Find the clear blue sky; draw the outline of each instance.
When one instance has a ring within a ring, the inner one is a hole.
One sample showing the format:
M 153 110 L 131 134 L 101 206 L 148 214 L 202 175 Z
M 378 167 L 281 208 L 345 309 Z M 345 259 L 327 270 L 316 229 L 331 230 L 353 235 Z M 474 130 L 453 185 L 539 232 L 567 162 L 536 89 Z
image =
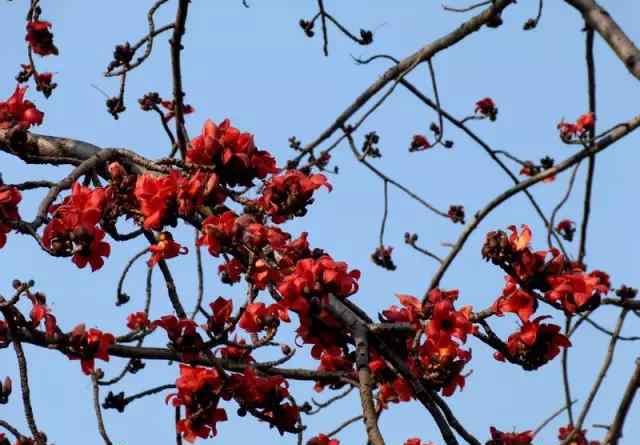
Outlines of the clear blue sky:
M 191 134 L 197 133 L 204 120 L 230 118 L 237 127 L 255 134 L 258 145 L 274 152 L 282 163 L 291 154 L 286 140 L 293 135 L 306 142 L 314 138 L 386 68 L 386 61 L 357 67 L 350 57 L 389 53 L 401 58 L 456 27 L 466 16 L 443 12 L 439 1 L 324 1 L 328 9 L 351 29 L 374 29 L 374 45 L 360 48 L 330 29 L 330 58 L 322 56 L 320 38 L 306 39 L 296 22 L 316 13 L 316 1 L 249 0 L 251 8 L 245 9 L 239 0 L 212 2 L 192 1 L 184 52 L 186 101 L 197 109 L 187 120 Z M 443 107 L 460 118 L 471 113 L 477 99 L 491 95 L 500 109 L 497 122 L 482 121 L 471 124 L 486 141 L 526 159 L 537 160 L 547 154 L 560 161 L 575 150 L 560 143 L 555 127 L 560 118 L 574 119 L 587 108 L 583 25 L 576 12 L 562 2 L 547 2 L 541 24 L 535 31 L 521 32 L 522 22 L 536 14 L 537 1 L 522 1 L 506 10 L 504 27 L 483 30 L 434 60 Z M 40 132 L 86 140 L 104 147 L 127 147 L 153 158 L 168 153 L 166 138 L 153 115 L 139 111 L 136 100 L 149 90 L 171 95 L 167 37 L 159 38 L 150 61 L 130 75 L 126 113 L 116 122 L 104 110 L 104 98 L 92 85 L 115 94 L 117 81 L 101 77 L 116 43 L 136 40 L 145 32 L 148 1 L 42 1 L 43 19 L 51 21 L 61 57 L 39 60 L 41 69 L 55 72 L 59 86 L 50 100 L 30 94 L 47 115 Z M 435 268 L 434 262 L 407 249 L 403 243 L 404 231 L 419 233 L 421 244 L 445 256 L 441 241 L 454 241 L 462 228 L 429 213 L 394 190 L 390 190 L 390 212 L 386 243 L 393 245 L 398 271 L 389 272 L 376 268 L 368 258 L 375 246 L 382 210 L 382 183 L 354 160 L 345 145 L 334 153 L 341 174 L 331 177 L 334 193 L 320 192 L 306 219 L 286 226 L 292 232 L 309 231 L 311 242 L 364 272 L 356 300 L 373 315 L 395 302 L 394 293 L 422 294 Z M 455 140 L 455 149 L 408 154 L 407 147 L 412 134 L 425 131 L 436 116 L 401 88 L 363 127 L 361 134 L 376 129 L 384 157 L 374 163 L 441 209 L 462 203 L 470 215 L 511 183 L 474 142 L 446 125 L 446 137 Z M 77 269 L 69 260 L 48 258 L 29 239 L 13 235 L 0 253 L 3 275 L 0 291 L 7 295 L 13 278 L 36 279 L 64 329 L 81 323 L 123 333 L 126 315 L 142 306 L 145 264 L 137 264 L 125 287 L 133 302 L 115 309 L 115 282 L 127 259 L 145 246 L 141 241 L 124 246 L 114 244 L 112 256 L 99 274 Z M 489 350 L 472 338 L 473 359 L 467 388 L 450 399 L 453 409 L 475 435 L 485 441 L 491 424 L 503 430 L 530 430 L 563 404 L 558 360 L 534 374 L 494 361 Z M 640 285 L 636 200 L 639 135 L 635 134 L 598 156 L 587 264 L 610 272 L 613 284 Z M 101 444 L 91 406 L 90 381 L 80 373 L 79 365 L 54 353 L 27 348 L 37 422 L 54 443 Z M 520 195 L 498 209 L 481 225 L 441 284 L 446 288 L 460 288 L 462 303 L 484 308 L 498 296 L 503 284 L 502 273 L 480 258 L 480 247 L 486 231 L 527 222 L 534 230 L 534 246 L 545 247 L 544 232 L 528 201 Z M 600 39 L 596 38 L 599 124 L 603 129 L 639 113 L 640 87 Z M 157 396 L 129 406 L 125 415 L 106 411 L 106 423 L 115 444 L 174 443 L 173 411 Z M 19 64 L 25 62 L 24 31 L 25 2 L 3 2 L 0 6 L 0 97 L 10 96 Z M 604 356 L 607 338 L 586 325 L 570 352 L 574 397 L 583 402 Z M 389 445 L 417 436 L 443 444 L 433 422 L 421 407 L 414 403 L 396 406 L 382 417 L 381 429 Z M 586 423 L 609 423 L 638 353 L 637 345 L 620 343 L 614 364 Z M 217 443 L 295 443 L 293 435 L 283 438 L 249 418 L 237 418 L 229 405 L 230 421 L 220 425 Z M 175 380 L 177 367 L 149 362 L 146 371 L 126 378 L 120 389 L 128 393 Z M 0 169 L 7 183 L 37 178 L 63 178 L 65 168 L 30 167 L 2 154 Z M 602 1 L 634 41 L 640 41 L 640 3 Z M 310 422 L 309 435 L 329 431 L 359 408 L 356 396 Z M 195 297 L 194 256 L 170 260 L 182 295 L 190 302 Z M 242 290 L 219 284 L 216 277 L 217 261 L 206 256 L 206 301 L 222 295 L 241 301 Z M 552 183 L 537 185 L 532 192 L 549 212 L 566 189 L 567 174 Z M 559 216 L 579 220 L 584 186 L 584 166 L 577 179 L 577 189 Z M 0 416 L 26 429 L 17 396 L 9 406 L 0 407 Z M 165 292 L 157 280 L 152 316 L 169 313 Z M 338 436 L 343 444 L 363 443 L 365 430 L 358 424 Z M 0 375 L 16 376 L 15 360 L 9 350 L 0 353 Z M 636 408 L 627 424 L 624 444 L 640 436 L 640 417 Z M 426 65 L 409 77 L 431 96 Z M 553 443 L 562 418 L 542 433 L 536 444 Z M 31 192 L 20 209 L 26 217 L 32 217 L 39 195 Z M 515 317 L 506 317 L 495 325 L 503 336 L 516 329 Z M 611 327 L 615 316 L 613 309 L 603 309 L 596 319 Z M 298 401 L 311 396 L 310 385 L 295 385 Z M 156 21 L 161 25 L 173 20 L 173 4 Z M 638 318 L 631 316 L 624 333 L 638 332 Z M 187 245 L 194 234 L 184 229 L 174 234 Z M 124 362 L 114 360 L 106 372 L 116 372 Z M 293 364 L 310 365 L 304 353 Z M 165 338 L 156 334 L 151 341 L 161 345 Z M 602 438 L 602 430 L 595 430 L 592 438 Z

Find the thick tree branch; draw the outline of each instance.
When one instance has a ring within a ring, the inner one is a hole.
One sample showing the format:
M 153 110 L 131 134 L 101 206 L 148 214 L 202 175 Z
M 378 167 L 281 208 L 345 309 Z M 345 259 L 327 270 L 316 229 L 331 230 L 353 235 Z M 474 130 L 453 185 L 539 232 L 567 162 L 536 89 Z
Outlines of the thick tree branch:
M 593 0 L 564 0 L 569 4 L 578 10 L 582 15 L 588 26 L 598 32 L 625 65 L 631 74 L 635 77 L 640 80 L 640 51 L 633 42 L 624 32 L 606 10 Z

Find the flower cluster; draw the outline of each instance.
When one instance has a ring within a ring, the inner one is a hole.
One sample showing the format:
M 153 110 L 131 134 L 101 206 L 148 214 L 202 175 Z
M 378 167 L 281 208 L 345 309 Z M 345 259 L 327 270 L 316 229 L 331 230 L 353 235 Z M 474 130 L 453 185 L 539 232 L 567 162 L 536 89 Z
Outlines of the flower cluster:
M 44 21 L 35 20 L 33 21 L 29 21 L 26 26 L 27 34 L 25 38 L 33 52 L 41 56 L 56 55 L 58 54 L 58 50 L 53 41 L 53 35 L 50 31 L 51 23 Z
M 324 434 L 320 434 L 310 439 L 307 443 L 307 445 L 340 445 L 340 441 L 336 439 L 332 439 L 328 436 Z
M 494 427 L 490 428 L 491 439 L 485 445 L 532 445 L 532 441 L 534 436 L 532 431 L 519 432 L 503 432 L 498 430 Z
M 524 321 L 519 331 L 510 335 L 507 341 L 507 347 L 510 357 L 520 363 L 524 370 L 534 370 L 550 361 L 560 353 L 561 348 L 566 348 L 571 346 L 569 339 L 560 333 L 560 327 L 553 324 L 544 324 L 540 321 L 551 317 L 546 316 L 542 316 L 530 321 Z M 506 360 L 502 352 L 497 352 L 493 355 L 497 360 L 502 361 Z
M 206 438 L 217 435 L 217 423 L 228 419 L 225 410 L 218 407 L 220 400 L 220 396 L 224 383 L 223 376 L 215 369 L 180 365 L 180 376 L 176 381 L 177 393 L 170 395 L 167 399 L 174 407 L 184 406 L 186 410 L 185 417 L 179 420 L 176 425 L 177 429 L 185 440 L 191 443 L 197 438 Z
M 289 398 L 288 384 L 282 376 L 270 376 L 264 377 L 258 376 L 252 368 L 247 367 L 244 373 L 231 375 L 225 385 L 222 396 L 226 400 L 235 399 L 243 412 L 250 411 L 260 419 L 266 421 L 272 426 L 277 428 L 280 433 L 287 432 L 295 432 L 299 416 L 298 407 L 290 403 L 282 403 Z
M 572 426 L 568 425 L 563 427 L 560 427 L 558 437 L 559 440 L 563 441 L 567 439 L 571 436 L 571 440 L 566 445 L 600 445 L 600 441 L 589 441 L 586 437 L 586 430 L 574 431 L 576 429 Z
M 149 267 L 155 266 L 159 261 L 167 259 L 173 258 L 179 255 L 184 255 L 188 253 L 188 248 L 182 246 L 173 240 L 171 233 L 167 232 L 161 232 L 157 238 L 157 243 L 150 246 L 149 250 L 152 254 L 151 258 L 149 259 L 147 263 Z
M 159 230 L 166 225 L 175 225 L 177 215 L 188 217 L 192 215 L 194 211 L 202 206 L 214 206 L 223 202 L 225 197 L 219 186 L 219 180 L 217 175 L 200 171 L 189 177 L 173 169 L 167 176 L 161 176 L 143 175 L 138 177 L 135 186 L 134 194 L 139 204 L 139 210 L 143 218 L 143 227 L 148 230 L 153 229 Z
M 25 130 L 29 129 L 32 125 L 41 125 L 44 117 L 44 113 L 37 109 L 33 103 L 24 99 L 26 93 L 27 87 L 23 87 L 17 86 L 13 94 L 5 101 L 0 101 L 0 129 L 18 128 Z
M 457 310 L 453 304 L 458 297 L 458 290 L 444 291 L 435 288 L 429 294 L 425 305 L 412 295 L 398 295 L 402 307 L 393 306 L 382 313 L 387 321 L 409 323 L 413 329 L 427 335 L 426 339 L 417 346 L 417 359 L 410 358 L 408 364 L 415 373 L 422 376 L 434 390 L 441 390 L 444 396 L 451 396 L 459 386 L 461 390 L 466 382 L 460 371 L 471 358 L 471 352 L 460 348 L 466 341 L 468 335 L 476 331 L 471 321 L 471 307 L 467 306 Z M 385 380 L 385 364 L 377 359 L 371 366 L 377 379 L 382 381 L 381 393 L 389 395 L 395 393 L 403 401 L 401 390 L 406 392 L 408 384 L 400 382 L 391 374 L 387 375 L 394 380 Z M 405 340 L 405 348 L 410 351 L 415 340 L 415 335 L 408 335 Z
M 270 216 L 272 221 L 277 224 L 283 222 L 296 216 L 304 216 L 307 212 L 306 207 L 314 202 L 312 197 L 315 190 L 323 186 L 331 192 L 332 188 L 325 176 L 320 174 L 307 175 L 298 170 L 289 170 L 284 173 L 274 176 L 266 183 L 263 191 L 260 197 L 257 201 L 257 206 Z
M 152 328 L 160 327 L 165 330 L 170 341 L 169 347 L 179 353 L 182 359 L 188 362 L 196 360 L 200 355 L 204 348 L 204 342 L 201 336 L 196 330 L 198 326 L 195 322 L 189 319 L 179 319 L 173 315 L 166 315 L 150 324 Z
M 575 123 L 570 123 L 562 121 L 557 125 L 560 134 L 560 138 L 567 143 L 573 142 L 576 138 L 581 139 L 590 131 L 595 127 L 595 115 L 592 111 L 588 113 L 584 114 L 577 119 Z
M 110 245 L 103 240 L 106 232 L 97 226 L 101 219 L 106 202 L 106 191 L 102 188 L 91 189 L 83 186 L 76 182 L 73 186 L 71 195 L 65 198 L 60 205 L 51 206 L 49 211 L 52 215 L 51 220 L 44 230 L 43 243 L 54 256 L 72 256 L 72 261 L 80 268 L 84 268 L 88 263 L 93 271 L 102 267 L 104 263 L 103 257 L 108 257 L 110 253 Z
M 251 186 L 253 180 L 265 178 L 268 174 L 277 172 L 274 158 L 267 152 L 256 149 L 252 134 L 244 133 L 231 126 L 228 119 L 217 125 L 210 120 L 205 123 L 201 134 L 191 141 L 191 146 L 187 152 L 187 161 L 194 164 L 213 166 L 224 184 L 232 186 L 238 185 Z
M 19 220 L 20 218 L 18 210 L 18 205 L 22 198 L 20 191 L 13 187 L 9 187 L 0 185 L 0 248 L 5 246 L 7 238 L 6 234 L 11 231 L 11 222 Z
M 539 323 L 546 317 L 538 317 L 533 322 L 529 320 L 538 308 L 538 301 L 542 299 L 557 308 L 561 309 L 567 314 L 573 314 L 594 308 L 600 303 L 601 296 L 609 291 L 610 285 L 608 274 L 600 271 L 585 272 L 581 265 L 567 260 L 556 248 L 545 251 L 532 251 L 529 246 L 532 234 L 528 226 L 524 226 L 519 233 L 515 226 L 510 226 L 510 236 L 501 231 L 490 232 L 487 236 L 482 251 L 483 257 L 502 268 L 507 274 L 506 283 L 501 295 L 493 305 L 493 311 L 498 315 L 513 313 L 517 315 L 523 324 L 520 330 L 509 337 L 507 346 L 512 358 L 518 358 L 525 369 L 536 369 L 555 357 L 561 348 L 570 346 L 568 339 L 559 333 L 560 328 L 556 325 Z M 502 361 L 505 357 L 501 352 L 495 356 Z
M 72 360 L 80 360 L 82 371 L 87 375 L 91 375 L 94 369 L 96 357 L 104 361 L 109 361 L 108 349 L 115 343 L 115 339 L 113 335 L 109 333 L 104 333 L 97 329 L 90 329 L 88 331 L 82 323 L 74 328 L 68 337 L 68 345 L 66 349 L 67 356 Z
M 488 118 L 492 121 L 496 121 L 498 110 L 494 102 L 491 98 L 487 97 L 476 102 L 475 112 L 483 116 Z

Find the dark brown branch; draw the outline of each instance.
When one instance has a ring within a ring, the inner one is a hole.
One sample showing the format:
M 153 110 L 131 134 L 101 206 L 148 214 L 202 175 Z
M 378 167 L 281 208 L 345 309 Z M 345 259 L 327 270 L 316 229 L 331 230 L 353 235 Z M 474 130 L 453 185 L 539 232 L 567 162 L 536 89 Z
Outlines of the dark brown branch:
M 494 4 L 481 13 L 464 23 L 452 32 L 425 46 L 412 55 L 404 59 L 397 65 L 389 69 L 377 80 L 358 96 L 354 102 L 338 116 L 334 122 L 313 141 L 305 146 L 297 160 L 298 163 L 305 154 L 309 153 L 346 124 L 348 120 L 365 104 L 388 84 L 407 72 L 408 69 L 414 67 L 418 64 L 427 60 L 439 52 L 459 42 L 469 35 L 477 31 L 484 25 L 492 20 L 511 4 L 513 0 L 496 0 Z
M 185 32 L 185 27 L 190 0 L 179 0 L 176 16 L 174 31 L 171 40 L 171 55 L 173 83 L 173 94 L 175 103 L 174 112 L 175 110 L 176 133 L 178 146 L 182 159 L 185 159 L 187 147 L 188 139 L 186 132 L 184 117 L 184 93 L 182 83 L 181 52 L 183 48 L 182 43 L 182 38 Z
M 590 214 L 592 197 L 593 181 L 595 169 L 595 155 L 590 155 L 588 159 L 588 166 L 585 189 L 585 195 L 583 207 L 583 216 L 580 231 L 580 238 L 578 259 L 578 263 L 583 264 L 586 253 L 587 231 Z M 589 111 L 596 114 L 596 89 L 595 66 L 593 50 L 594 40 L 594 30 L 588 27 L 586 35 L 586 59 L 588 83 L 588 95 Z M 597 120 L 593 127 L 588 131 L 589 140 L 593 142 L 596 132 L 595 128 Z
M 29 381 L 28 372 L 28 367 L 21 340 L 16 336 L 17 330 L 13 318 L 13 308 L 5 308 L 2 311 L 8 326 L 16 356 L 18 364 L 23 405 L 26 420 L 30 431 L 34 439 L 38 445 L 45 445 L 45 441 L 42 433 L 40 433 L 37 427 L 31 402 Z
M 109 437 L 104 424 L 100 402 L 100 398 L 99 387 L 97 379 L 96 372 L 94 371 L 91 376 L 93 389 L 93 395 L 94 409 L 96 417 L 98 424 L 98 428 L 100 435 L 104 441 L 105 445 L 113 445 L 113 444 Z
M 576 422 L 575 431 L 580 431 L 591 408 L 593 402 L 602 384 L 610 366 L 613 360 L 616 345 L 626 316 L 628 312 L 628 309 L 623 309 L 620 314 L 613 336 L 611 338 L 603 364 L 590 392 L 583 408 Z M 573 434 L 572 434 L 563 441 L 562 445 L 569 443 Z
M 455 258 L 461 250 L 469 236 L 479 225 L 482 220 L 501 204 L 513 196 L 542 181 L 548 177 L 556 175 L 569 168 L 590 155 L 595 154 L 607 148 L 640 126 L 640 116 L 636 116 L 626 123 L 625 127 L 620 127 L 613 131 L 590 147 L 582 150 L 553 167 L 538 174 L 528 179 L 505 191 L 495 198 L 472 218 L 467 225 L 447 257 L 432 279 L 428 290 L 437 287 L 442 277 Z
M 376 410 L 374 405 L 372 392 L 373 382 L 371 371 L 369 367 L 369 351 L 367 333 L 367 328 L 365 324 L 361 323 L 353 327 L 352 331 L 354 336 L 356 351 L 356 364 L 359 382 L 360 395 L 363 414 L 368 438 L 372 445 L 384 445 L 385 443 L 378 426 Z
M 533 432 L 533 437 L 537 436 L 542 430 L 558 416 L 576 402 L 576 400 L 572 400 L 569 405 L 566 405 L 561 408 L 555 412 L 541 423 Z
M 492 3 L 492 0 L 488 0 L 479 3 L 473 4 L 467 7 L 461 8 L 451 7 L 444 4 L 442 5 L 443 9 L 447 11 L 461 13 L 468 12 L 475 9 L 488 5 Z
M 608 432 L 604 440 L 603 445 L 617 445 L 619 440 L 622 436 L 622 430 L 628 413 L 634 398 L 640 386 L 640 358 L 636 360 L 636 365 L 635 370 L 628 384 L 624 394 Z
M 607 43 L 633 76 L 640 80 L 640 51 L 633 42 L 624 32 L 615 21 L 608 12 L 603 9 L 600 5 L 593 0 L 564 0 L 569 4 L 578 10 L 582 15 L 588 26 L 596 31 Z

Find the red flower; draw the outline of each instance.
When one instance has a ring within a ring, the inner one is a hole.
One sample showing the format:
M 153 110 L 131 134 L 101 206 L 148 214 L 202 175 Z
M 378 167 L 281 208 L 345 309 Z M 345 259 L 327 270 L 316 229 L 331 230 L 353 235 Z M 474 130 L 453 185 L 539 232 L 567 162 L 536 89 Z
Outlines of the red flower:
M 426 443 L 421 441 L 421 439 L 417 438 L 410 438 L 403 444 L 406 445 L 434 445 L 433 442 L 430 442 Z
M 173 258 L 179 255 L 184 255 L 188 253 L 188 248 L 182 246 L 178 243 L 174 241 L 172 235 L 168 232 L 162 232 L 158 237 L 158 242 L 150 246 L 149 250 L 152 254 L 151 258 L 149 259 L 147 263 L 149 267 L 154 267 L 159 261 L 167 259 Z
M 428 322 L 426 331 L 428 335 L 439 336 L 444 335 L 449 336 L 453 336 L 459 339 L 465 343 L 468 335 L 474 331 L 473 325 L 469 319 L 471 312 L 471 307 L 467 306 L 458 311 L 454 310 L 453 304 L 448 300 L 442 300 L 434 305 L 431 320 Z
M 49 30 L 51 27 L 51 23 L 44 21 L 29 21 L 26 26 L 27 32 L 25 39 L 29 44 L 33 52 L 41 56 L 54 55 L 58 55 L 58 50 L 53 41 L 53 35 Z
M 565 142 L 572 142 L 575 137 L 581 137 L 594 128 L 595 124 L 595 117 L 594 113 L 590 112 L 579 117 L 575 123 L 569 123 L 562 121 L 556 126 L 559 130 L 561 139 Z
M 233 397 L 243 409 L 259 410 L 260 418 L 275 426 L 281 433 L 285 431 L 294 432 L 299 414 L 297 407 L 283 402 L 289 395 L 287 381 L 281 376 L 259 377 L 252 368 L 247 367 L 243 374 L 234 374 L 229 378 L 228 383 L 222 396 L 226 401 Z
M 505 312 L 516 313 L 523 322 L 528 321 L 532 314 L 536 311 L 538 304 L 536 298 L 530 293 L 520 288 L 515 280 L 511 276 L 506 276 L 506 283 L 501 296 L 496 302 L 495 305 L 496 314 L 500 316 Z
M 528 431 L 517 433 L 516 432 L 510 433 L 502 432 L 498 430 L 492 426 L 490 429 L 491 439 L 486 445 L 531 445 L 534 437 L 532 431 Z
M 340 441 L 335 439 L 330 439 L 330 437 L 323 434 L 320 434 L 310 439 L 307 443 L 307 445 L 340 445 Z
M 244 271 L 244 267 L 240 261 L 234 258 L 226 262 L 218 267 L 218 271 L 221 277 L 221 282 L 228 284 L 232 284 L 240 281 L 241 275 Z
M 18 205 L 22 198 L 20 191 L 14 187 L 0 186 L 0 249 L 6 244 L 6 234 L 10 232 L 11 226 L 7 223 L 19 220 L 20 218 L 18 210 Z
M 571 242 L 573 239 L 576 230 L 575 223 L 568 219 L 564 219 L 558 223 L 555 229 L 565 240 Z
M 415 297 L 408 295 L 397 294 L 396 296 L 399 300 L 403 307 L 404 308 L 399 308 L 396 306 L 391 306 L 389 309 L 382 312 L 385 318 L 392 322 L 410 322 L 415 328 L 419 327 L 420 318 L 424 315 L 421 301 Z
M 0 129 L 6 129 L 16 127 L 26 130 L 33 125 L 41 125 L 43 121 L 44 113 L 37 109 L 33 103 L 24 99 L 27 87 L 20 87 L 18 84 L 12 96 L 4 102 L 0 102 Z
M 177 429 L 186 441 L 192 443 L 197 437 L 206 438 L 217 435 L 217 422 L 226 421 L 227 417 L 225 410 L 218 407 L 221 392 L 223 388 L 224 380 L 217 370 L 208 368 L 180 365 L 180 376 L 176 381 L 177 394 L 173 394 L 168 397 L 167 401 L 171 400 L 173 407 L 185 406 L 186 410 L 185 417 L 177 422 Z
M 573 437 L 566 445 L 600 445 L 600 442 L 596 441 L 589 441 L 586 437 L 586 430 L 581 430 L 574 433 L 575 427 L 568 425 L 564 427 L 560 427 L 558 436 L 559 440 L 563 441 L 569 437 L 573 432 Z
M 210 254 L 217 257 L 223 250 L 233 239 L 234 229 L 237 217 L 235 213 L 231 211 L 227 211 L 219 215 L 208 216 L 202 223 L 201 234 L 196 243 L 197 246 L 206 245 Z
M 258 303 L 249 303 L 246 308 L 241 317 L 238 324 L 241 328 L 251 333 L 256 333 L 261 331 L 270 326 L 274 326 L 279 320 L 289 322 L 288 312 L 286 308 L 279 304 L 275 303 L 267 307 L 264 303 L 260 302 Z
M 268 174 L 277 172 L 274 159 L 267 151 L 259 151 L 255 146 L 252 135 L 248 133 L 242 133 L 231 125 L 228 119 L 218 125 L 214 124 L 211 120 L 207 120 L 200 135 L 191 142 L 191 146 L 187 152 L 187 161 L 195 164 L 214 165 L 223 182 L 232 186 L 239 185 L 248 186 L 252 185 L 252 180 L 257 178 L 262 179 Z
M 577 119 L 576 124 L 579 131 L 583 133 L 589 131 L 593 129 L 595 125 L 595 115 L 592 111 L 588 113 L 584 114 Z
M 151 328 L 161 327 L 165 330 L 171 343 L 171 347 L 180 353 L 182 360 L 187 361 L 191 361 L 198 358 L 203 348 L 203 341 L 201 335 L 195 330 L 198 326 L 195 322 L 189 319 L 178 319 L 173 315 L 168 315 L 162 317 L 151 324 Z
M 176 171 L 171 171 L 170 175 L 162 176 L 156 176 L 146 175 L 138 176 L 135 187 L 134 193 L 140 205 L 140 210 L 144 219 L 143 227 L 147 230 L 153 229 L 158 230 L 164 225 L 166 219 L 170 216 L 169 211 L 175 202 L 177 191 L 178 181 L 180 174 Z
M 80 359 L 82 371 L 89 376 L 93 371 L 96 357 L 104 361 L 109 361 L 108 349 L 115 343 L 115 337 L 109 333 L 104 333 L 97 329 L 90 329 L 86 331 L 85 326 L 82 324 L 75 327 L 69 335 L 69 346 L 67 350 L 68 357 L 72 360 Z
M 442 389 L 442 394 L 447 397 L 452 395 L 458 387 L 462 390 L 465 384 L 465 378 L 461 374 L 462 369 L 471 358 L 471 352 L 460 349 L 457 343 L 452 340 L 450 336 L 445 333 L 435 333 L 428 337 L 427 341 L 421 346 L 419 359 L 425 372 L 425 378 L 435 389 Z
M 169 100 L 161 101 L 160 105 L 168 111 L 164 116 L 164 120 L 167 121 L 171 120 L 175 115 L 175 100 L 167 101 Z M 192 113 L 196 110 L 190 105 L 184 104 L 183 107 L 183 113 L 184 115 Z
M 530 321 L 524 322 L 520 330 L 508 337 L 507 346 L 510 355 L 519 360 L 524 369 L 531 370 L 536 369 L 545 364 L 551 360 L 560 353 L 560 348 L 566 348 L 572 345 L 569 339 L 560 333 L 560 327 L 552 324 L 541 324 L 541 321 L 550 317 L 546 316 L 542 316 Z M 495 358 L 503 362 L 504 357 L 498 352 Z
M 325 176 L 320 174 L 311 175 L 307 175 L 298 170 L 289 170 L 284 173 L 273 177 L 266 184 L 261 196 L 257 201 L 258 206 L 271 216 L 272 221 L 277 224 L 283 222 L 296 216 L 303 216 L 306 212 L 306 206 L 313 202 L 313 192 L 324 185 L 330 192 L 332 189 Z
M 425 150 L 431 147 L 430 143 L 429 142 L 425 136 L 420 134 L 415 134 L 417 135 L 414 135 L 410 144 L 409 151 L 420 151 Z
M 195 174 L 188 178 L 180 176 L 177 180 L 177 195 L 178 211 L 180 215 L 187 216 L 192 215 L 195 210 L 204 205 L 213 207 L 224 202 L 226 195 L 220 187 L 218 175 L 214 173 L 210 174 L 199 170 Z
M 127 327 L 133 331 L 137 331 L 145 329 L 150 327 L 150 322 L 145 312 L 136 312 L 131 314 L 127 318 Z
M 233 309 L 233 301 L 220 297 L 218 297 L 214 302 L 209 304 L 212 312 L 212 315 L 208 318 L 206 326 L 207 330 L 215 334 L 221 333 L 224 329 L 226 324 L 231 320 L 231 316 Z
M 491 98 L 487 97 L 476 102 L 475 112 L 487 117 L 492 121 L 495 121 L 497 117 L 498 111 L 493 100 Z
M 52 93 L 52 92 L 57 86 L 57 84 L 53 82 L 53 73 L 49 72 L 45 72 L 43 73 L 39 73 L 35 74 L 34 78 L 36 85 L 36 90 L 43 92 L 44 96 L 48 98 Z
M 547 282 L 552 289 L 544 294 L 548 300 L 561 303 L 567 313 L 573 313 L 590 308 L 599 304 L 601 295 L 609 292 L 610 286 L 609 276 L 605 273 L 600 271 L 594 271 L 588 274 L 580 272 L 575 272 L 551 276 L 547 278 Z
M 389 402 L 397 403 L 410 401 L 414 395 L 410 384 L 400 377 L 396 377 L 394 381 L 385 383 L 379 385 L 379 396 L 381 404 L 386 407 Z

